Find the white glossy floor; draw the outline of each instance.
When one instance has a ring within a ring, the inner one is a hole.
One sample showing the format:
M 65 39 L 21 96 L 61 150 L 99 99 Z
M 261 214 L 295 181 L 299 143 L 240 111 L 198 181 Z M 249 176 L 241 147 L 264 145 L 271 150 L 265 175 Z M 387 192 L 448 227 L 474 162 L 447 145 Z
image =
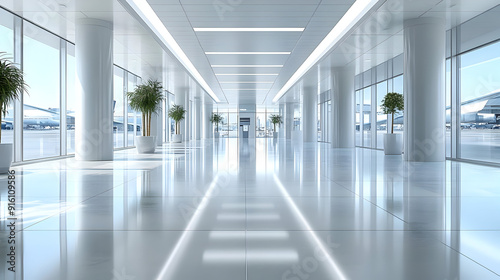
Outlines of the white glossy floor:
M 397 156 L 384 156 L 383 152 L 363 149 L 332 149 L 326 144 L 293 145 L 289 142 L 263 139 L 245 142 L 234 139 L 221 139 L 217 145 L 204 141 L 178 145 L 165 145 L 153 155 L 136 155 L 134 150 L 116 152 L 114 162 L 79 162 L 69 159 L 25 165 L 14 168 L 17 173 L 18 224 L 22 222 L 22 230 L 16 233 L 17 254 L 15 274 L 7 270 L 7 178 L 0 176 L 1 202 L 0 279 L 52 280 L 59 279 L 147 280 L 153 279 L 193 280 L 332 279 L 426 280 L 431 279 L 500 279 L 500 168 L 452 162 L 440 163 L 405 163 Z

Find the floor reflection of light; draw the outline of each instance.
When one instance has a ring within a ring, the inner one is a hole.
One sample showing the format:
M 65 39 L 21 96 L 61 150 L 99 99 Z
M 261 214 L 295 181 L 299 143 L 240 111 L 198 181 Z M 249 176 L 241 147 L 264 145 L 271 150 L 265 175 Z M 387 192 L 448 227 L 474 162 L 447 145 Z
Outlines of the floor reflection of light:
M 210 239 L 230 240 L 233 239 L 243 239 L 245 238 L 254 240 L 258 239 L 265 240 L 281 240 L 289 238 L 289 232 L 269 231 L 255 231 L 257 232 L 249 231 L 245 232 L 241 231 L 217 231 L 215 232 L 211 232 L 209 236 Z
M 58 215 L 82 208 L 81 203 L 67 203 L 63 202 L 59 203 L 44 203 L 40 201 L 30 201 L 32 202 L 16 203 L 17 207 L 22 210 L 18 211 L 16 217 L 21 221 L 20 224 L 27 224 L 36 222 Z M 7 220 L 7 217 L 3 216 L 0 220 L 1 221 Z M 6 207 L 7 203 L 2 203 L 0 207 Z
M 279 214 L 271 214 L 267 213 L 257 214 L 247 214 L 243 213 L 239 214 L 232 213 L 230 214 L 218 214 L 217 216 L 217 220 L 228 220 L 232 221 L 237 220 L 246 220 L 244 219 L 251 220 L 259 220 L 264 221 L 277 220 L 281 219 Z
M 175 257 L 181 249 L 181 247 L 186 239 L 189 232 L 195 228 L 195 226 L 199 221 L 202 213 L 203 213 L 202 208 L 206 207 L 206 202 L 212 194 L 216 187 L 219 176 L 217 175 L 212 182 L 210 186 L 201 201 L 182 234 L 175 246 L 164 265 L 156 279 L 164 279 L 167 272 L 170 266 L 174 260 L 179 259 Z
M 277 177 L 276 174 L 273 174 L 275 181 L 285 200 L 293 211 L 296 214 L 300 221 L 308 231 L 312 239 L 318 246 L 318 247 L 326 258 L 326 259 L 330 264 L 335 271 L 339 279 L 343 280 L 347 279 L 339 266 L 330 254 L 324 244 L 321 240 L 316 234 L 311 227 L 291 197 L 288 192 Z
M 256 250 L 248 249 L 245 256 L 245 249 L 239 250 L 230 249 L 228 250 L 212 250 L 204 252 L 203 257 L 203 263 L 209 262 L 232 263 L 241 263 L 245 261 L 255 263 L 277 263 L 282 264 L 285 262 L 289 262 L 291 263 L 299 261 L 299 257 L 297 251 L 288 249 L 267 249 Z

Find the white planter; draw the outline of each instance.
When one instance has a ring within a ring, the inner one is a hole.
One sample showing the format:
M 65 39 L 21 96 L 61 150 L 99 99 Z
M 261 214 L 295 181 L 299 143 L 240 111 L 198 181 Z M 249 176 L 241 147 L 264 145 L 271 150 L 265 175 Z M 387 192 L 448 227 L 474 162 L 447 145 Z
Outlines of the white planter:
M 219 139 L 220 135 L 220 133 L 218 132 L 214 132 L 214 137 L 215 139 Z
M 276 139 L 278 138 L 278 132 L 273 132 L 273 138 Z
M 156 145 L 156 137 L 154 136 L 136 136 L 135 141 L 136 139 L 136 144 L 137 150 L 139 154 L 152 153 L 156 152 L 155 151 Z
M 401 155 L 402 153 L 403 146 L 402 135 L 400 134 L 385 134 L 384 137 L 384 149 L 385 155 Z
M 0 174 L 7 173 L 8 173 L 9 170 L 11 166 L 13 157 L 13 144 L 9 143 L 10 144 L 0 144 Z
M 182 143 L 182 134 L 172 134 L 172 142 L 175 143 Z

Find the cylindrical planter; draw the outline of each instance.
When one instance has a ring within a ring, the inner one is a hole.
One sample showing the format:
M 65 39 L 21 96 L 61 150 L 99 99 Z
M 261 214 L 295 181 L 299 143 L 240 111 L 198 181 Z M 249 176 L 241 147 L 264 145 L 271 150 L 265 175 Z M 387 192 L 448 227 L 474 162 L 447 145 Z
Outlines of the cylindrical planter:
M 215 139 L 219 139 L 220 135 L 220 133 L 218 132 L 214 132 L 214 137 Z
M 276 139 L 278 138 L 278 132 L 273 132 L 273 138 Z
M 401 134 L 385 134 L 384 137 L 384 151 L 385 155 L 400 155 L 402 154 L 403 144 L 403 138 Z
M 182 134 L 172 134 L 172 142 L 175 143 L 181 143 L 182 141 Z
M 137 150 L 139 154 L 151 153 L 155 153 L 156 141 L 156 137 L 154 136 L 136 136 L 136 144 Z
M 7 144 L 0 144 L 0 174 L 8 173 L 9 170 L 11 166 L 13 157 L 13 144 L 9 143 Z

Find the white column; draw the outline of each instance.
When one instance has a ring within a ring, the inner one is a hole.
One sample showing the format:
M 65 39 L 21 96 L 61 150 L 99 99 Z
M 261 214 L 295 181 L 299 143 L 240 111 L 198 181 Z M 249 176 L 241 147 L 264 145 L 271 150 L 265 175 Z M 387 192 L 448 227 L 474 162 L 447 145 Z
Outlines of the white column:
M 195 118 L 194 123 L 195 121 L 195 130 L 194 128 L 195 135 L 194 140 L 201 140 L 202 124 L 202 110 L 201 101 L 199 97 L 196 97 L 194 101 L 194 107 L 195 113 L 194 111 Z
M 445 21 L 437 18 L 421 18 L 404 21 L 404 65 L 405 119 L 404 131 L 405 153 L 405 159 L 409 161 L 434 162 L 445 160 L 445 32 Z
M 184 109 L 188 109 L 186 107 L 185 100 L 186 102 L 186 89 L 180 89 L 176 92 L 175 93 L 175 105 L 179 105 L 183 107 Z M 180 122 L 180 134 L 184 135 L 183 136 L 183 141 L 185 138 L 185 134 L 186 128 L 185 124 L 186 120 L 184 120 Z
M 317 87 L 305 87 L 303 97 L 303 112 L 302 116 L 303 120 L 303 142 L 317 142 L 317 102 L 318 96 L 317 91 Z
M 284 131 L 286 135 L 285 138 L 287 139 L 291 139 L 292 137 L 293 126 L 294 116 L 294 103 L 286 103 L 285 106 L 284 126 Z
M 76 51 L 77 95 L 78 102 L 75 131 L 76 137 L 76 160 L 113 160 L 113 154 L 113 33 L 113 26 L 111 22 L 95 19 L 79 19 L 76 23 L 76 38 L 75 43 Z
M 330 126 L 332 133 L 332 141 L 331 143 L 333 148 L 350 148 L 354 147 L 355 122 L 354 115 L 355 98 L 354 91 L 354 71 L 348 68 L 337 68 L 332 70 L 331 88 L 332 90 L 332 110 Z
M 213 137 L 213 133 L 212 124 L 210 121 L 211 116 L 213 111 L 213 104 L 211 103 L 209 104 L 205 104 L 202 106 L 203 110 L 203 117 L 202 115 L 203 121 L 202 119 L 203 127 L 203 137 L 204 139 L 208 139 Z

